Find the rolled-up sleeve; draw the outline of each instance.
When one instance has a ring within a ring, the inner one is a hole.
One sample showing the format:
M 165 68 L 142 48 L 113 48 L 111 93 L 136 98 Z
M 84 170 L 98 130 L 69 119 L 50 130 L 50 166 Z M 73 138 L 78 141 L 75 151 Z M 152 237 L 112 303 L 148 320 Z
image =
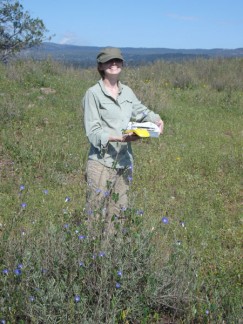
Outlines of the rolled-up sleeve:
M 93 146 L 101 151 L 103 148 L 107 146 L 108 142 L 109 136 L 108 132 L 103 129 L 102 126 L 101 118 L 98 107 L 99 107 L 99 103 L 98 99 L 93 92 L 89 89 L 86 93 L 83 99 L 84 117 L 84 123 L 86 134 L 87 138 L 88 136 L 89 141 Z

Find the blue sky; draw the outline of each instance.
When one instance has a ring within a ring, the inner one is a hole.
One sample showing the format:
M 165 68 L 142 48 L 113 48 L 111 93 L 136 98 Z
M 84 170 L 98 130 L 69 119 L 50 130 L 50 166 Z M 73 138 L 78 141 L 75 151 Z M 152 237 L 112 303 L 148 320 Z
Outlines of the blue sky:
M 205 49 L 218 48 L 230 49 L 243 47 L 243 0 L 143 0 L 124 0 L 120 1 L 108 0 L 101 1 L 97 0 L 20 0 L 25 10 L 29 11 L 32 18 L 41 18 L 50 34 L 55 34 L 51 41 L 57 43 L 90 46 L 141 47 L 161 47 L 177 49 L 182 48 L 186 49 L 201 48 Z

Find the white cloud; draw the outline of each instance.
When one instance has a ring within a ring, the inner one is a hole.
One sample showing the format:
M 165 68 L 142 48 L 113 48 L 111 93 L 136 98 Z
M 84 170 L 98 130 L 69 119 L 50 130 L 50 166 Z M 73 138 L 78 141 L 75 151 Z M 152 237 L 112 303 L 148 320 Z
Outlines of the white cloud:
M 60 44 L 65 45 L 73 45 L 86 46 L 90 46 L 90 41 L 89 41 L 86 39 L 81 38 L 80 36 L 73 32 L 65 32 L 59 39 L 57 42 Z
M 70 44 L 68 45 L 72 44 L 72 45 L 76 44 L 77 40 L 77 38 L 75 34 L 75 33 L 70 32 L 66 32 L 62 37 L 59 42 L 61 44 Z

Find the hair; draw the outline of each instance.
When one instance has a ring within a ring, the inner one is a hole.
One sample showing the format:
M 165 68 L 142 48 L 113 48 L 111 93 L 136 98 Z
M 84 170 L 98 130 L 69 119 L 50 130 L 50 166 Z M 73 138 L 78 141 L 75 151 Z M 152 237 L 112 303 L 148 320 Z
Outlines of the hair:
M 100 65 L 101 67 L 102 63 L 98 63 L 97 68 L 98 72 L 103 80 L 105 76 L 105 72 L 102 70 L 100 70 Z

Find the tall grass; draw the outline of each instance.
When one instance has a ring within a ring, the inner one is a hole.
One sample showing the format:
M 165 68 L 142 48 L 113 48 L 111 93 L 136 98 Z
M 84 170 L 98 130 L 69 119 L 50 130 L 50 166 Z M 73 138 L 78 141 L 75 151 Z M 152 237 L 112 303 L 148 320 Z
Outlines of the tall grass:
M 239 260 L 242 253 L 242 186 L 242 109 L 243 105 L 242 86 L 243 59 L 200 59 L 181 63 L 172 63 L 160 61 L 148 66 L 125 69 L 121 79 L 132 88 L 143 102 L 161 115 L 165 122 L 165 134 L 158 139 L 146 139 L 134 144 L 135 170 L 130 192 L 130 209 L 126 211 L 127 220 L 124 228 L 105 246 L 99 236 L 99 224 L 91 231 L 84 211 L 86 186 L 84 174 L 89 144 L 85 138 L 82 120 L 81 98 L 88 87 L 96 82 L 98 75 L 95 69 L 75 69 L 52 62 L 19 61 L 7 66 L 0 66 L 0 115 L 1 131 L 0 164 L 1 185 L 0 200 L 1 271 L 0 280 L 0 321 L 8 323 L 240 323 L 242 312 L 242 267 Z

